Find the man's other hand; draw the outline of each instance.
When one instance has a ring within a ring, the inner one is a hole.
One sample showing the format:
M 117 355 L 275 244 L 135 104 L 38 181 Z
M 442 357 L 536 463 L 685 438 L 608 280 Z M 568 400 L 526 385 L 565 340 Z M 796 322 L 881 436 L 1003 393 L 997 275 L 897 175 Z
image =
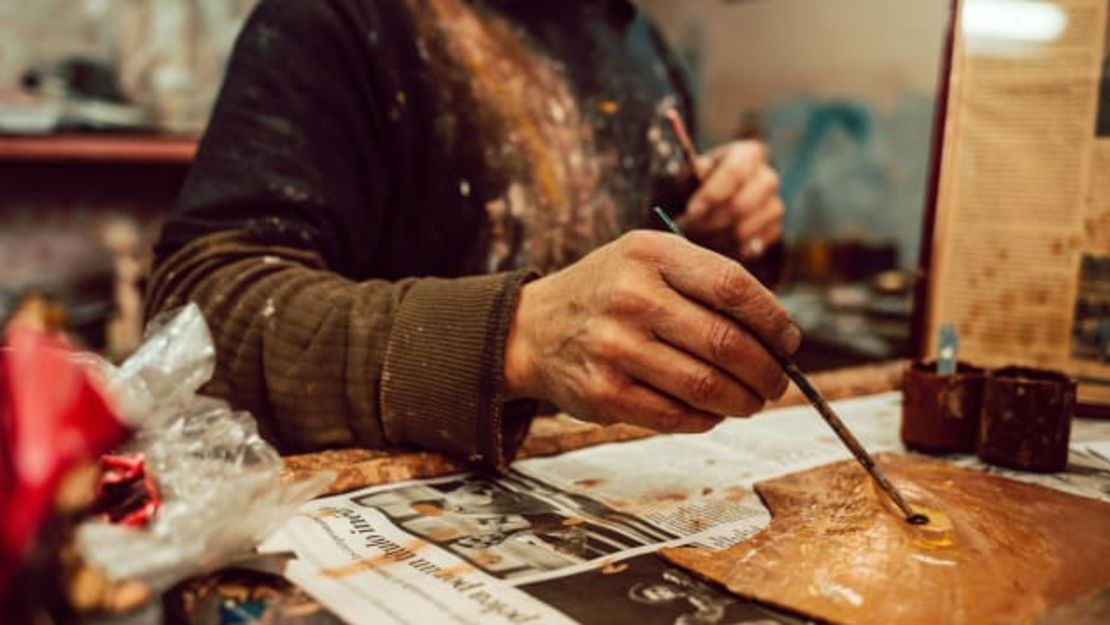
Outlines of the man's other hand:
M 781 397 L 788 382 L 776 359 L 752 335 L 757 334 L 768 345 L 789 355 L 798 348 L 802 335 L 773 295 L 736 262 L 670 234 L 638 230 L 600 248 L 569 267 L 524 286 L 506 347 L 505 382 L 509 396 L 543 399 L 580 418 L 606 423 L 625 422 L 668 432 L 700 432 L 713 427 L 724 416 L 745 416 L 761 410 L 766 400 Z
M 767 153 L 763 143 L 756 141 L 738 141 L 723 145 L 698 159 L 699 178 L 704 181 L 689 200 L 686 212 L 680 222 L 687 234 L 696 241 L 725 254 L 743 259 L 753 259 L 781 238 L 784 206 L 779 194 L 779 177 L 767 162 Z

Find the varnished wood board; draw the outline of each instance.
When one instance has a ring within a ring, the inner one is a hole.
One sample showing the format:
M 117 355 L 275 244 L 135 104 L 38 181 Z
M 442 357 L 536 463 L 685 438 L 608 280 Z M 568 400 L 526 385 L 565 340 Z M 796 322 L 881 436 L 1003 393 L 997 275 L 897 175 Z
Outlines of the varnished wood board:
M 853 625 L 1030 623 L 1054 606 L 1067 603 L 1110 584 L 1110 504 L 912 456 L 882 454 L 879 462 L 915 507 L 923 508 L 935 521 L 922 529 L 906 524 L 892 509 L 857 463 L 845 461 L 757 484 L 756 489 L 773 516 L 771 524 L 753 539 L 721 551 L 690 547 L 664 550 L 665 558 L 727 587 L 731 592 L 822 620 Z

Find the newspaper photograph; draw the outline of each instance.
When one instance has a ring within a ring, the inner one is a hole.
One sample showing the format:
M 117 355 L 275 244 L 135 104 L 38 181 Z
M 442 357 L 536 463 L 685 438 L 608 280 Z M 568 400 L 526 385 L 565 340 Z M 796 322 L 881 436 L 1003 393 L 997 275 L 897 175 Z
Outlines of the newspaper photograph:
M 298 557 L 288 564 L 285 575 L 347 622 L 416 625 L 443 623 L 520 625 L 527 623 L 565 624 L 574 622 L 546 604 L 488 574 L 455 555 L 396 526 L 385 514 L 353 502 L 348 496 L 321 499 L 305 506 L 289 523 L 259 548 L 264 552 L 293 552 Z
M 798 625 L 808 622 L 781 614 L 758 604 L 739 598 L 703 581 L 654 554 L 647 554 L 574 575 L 520 587 L 525 591 L 584 625 L 608 625 L 625 622 L 652 625 Z
M 534 579 L 537 575 L 671 541 L 680 536 L 614 510 L 590 499 L 556 491 L 537 481 L 509 477 L 497 479 L 477 474 L 467 474 L 444 480 L 430 481 L 352 497 L 351 501 L 360 506 L 376 509 L 401 529 L 455 555 L 465 562 L 494 577 L 505 580 Z

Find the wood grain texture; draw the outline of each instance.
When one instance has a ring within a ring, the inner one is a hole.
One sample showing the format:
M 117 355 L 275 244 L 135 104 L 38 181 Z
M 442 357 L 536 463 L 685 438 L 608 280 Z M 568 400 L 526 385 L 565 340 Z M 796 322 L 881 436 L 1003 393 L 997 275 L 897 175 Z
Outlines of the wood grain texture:
M 1110 584 L 1110 505 L 987 474 L 906 455 L 881 454 L 878 461 L 916 507 L 925 509 L 935 521 L 921 528 L 906 524 L 880 495 L 861 468 L 852 461 L 841 462 L 757 484 L 756 489 L 772 513 L 772 523 L 753 539 L 720 552 L 699 548 L 665 549 L 664 557 L 726 587 L 734 593 L 822 620 L 855 625 L 948 623 L 952 625 L 1030 623 L 1052 607 L 1073 601 Z
M 371 486 L 416 479 L 433 478 L 466 470 L 463 465 L 440 454 L 425 452 L 393 452 L 364 449 L 340 449 L 283 457 L 285 468 L 282 479 L 293 481 L 303 479 L 325 471 L 333 471 L 337 476 L 320 496 L 337 494 Z

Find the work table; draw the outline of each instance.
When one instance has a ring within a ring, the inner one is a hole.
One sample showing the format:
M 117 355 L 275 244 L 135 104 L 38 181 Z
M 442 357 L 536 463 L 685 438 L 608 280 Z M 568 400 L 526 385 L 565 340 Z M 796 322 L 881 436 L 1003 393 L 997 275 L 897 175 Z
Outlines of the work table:
M 476 474 L 434 453 L 341 450 L 290 457 L 285 460 L 289 477 L 325 470 L 338 474 L 329 492 L 342 494 L 309 502 L 287 527 L 262 546 L 263 556 L 245 565 L 249 568 L 283 573 L 318 596 L 332 596 L 330 604 L 345 618 L 382 618 L 397 606 L 417 622 L 437 622 L 444 614 L 428 610 L 441 572 L 405 581 L 407 559 L 427 571 L 453 571 L 451 562 L 470 561 L 493 593 L 524 614 L 532 610 L 539 622 L 649 622 L 716 610 L 728 618 L 795 624 L 807 622 L 728 593 L 655 554 L 660 547 L 694 544 L 713 551 L 744 543 L 769 523 L 770 516 L 750 488 L 778 475 L 824 466 L 847 457 L 825 425 L 794 390 L 773 406 L 784 410 L 726 423 L 706 436 L 652 438 L 652 433 L 626 426 L 600 427 L 561 416 L 537 418 L 517 464 L 503 477 Z M 896 362 L 816 374 L 813 380 L 830 399 L 842 400 L 843 417 L 872 451 L 902 451 L 897 432 L 901 396 L 895 392 L 905 363 Z M 335 616 L 302 590 L 276 578 L 227 570 L 172 592 L 170 605 L 211 605 L 217 598 L 277 600 L 294 607 L 302 623 L 334 623 Z M 1012 478 L 1095 499 L 1110 499 L 1110 472 L 1097 468 L 1061 478 L 990 470 Z M 1072 440 L 1110 442 L 1110 422 L 1077 421 Z M 441 597 L 460 623 L 467 620 L 468 598 L 449 594 Z M 361 534 L 391 555 L 350 559 L 362 546 Z M 985 469 L 973 457 L 945 459 L 957 471 Z M 645 589 L 661 592 L 679 593 L 637 617 L 657 597 L 633 595 Z M 330 537 L 351 550 L 351 556 L 328 556 Z M 1069 609 L 1099 610 L 1106 601 Z M 599 449 L 590 447 L 620 441 L 636 442 Z M 457 589 L 481 583 L 458 579 Z M 381 580 L 403 580 L 396 589 Z M 298 560 L 286 560 L 290 550 L 298 552 Z M 619 546 L 605 547 L 605 540 L 616 540 Z

